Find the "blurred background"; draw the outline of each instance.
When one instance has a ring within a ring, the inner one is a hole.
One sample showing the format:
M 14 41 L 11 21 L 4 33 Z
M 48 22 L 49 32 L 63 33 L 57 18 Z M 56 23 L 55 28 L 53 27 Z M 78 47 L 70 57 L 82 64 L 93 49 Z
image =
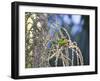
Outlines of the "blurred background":
M 65 27 L 68 31 L 69 35 L 70 33 L 71 39 L 73 42 L 76 41 L 78 45 L 79 48 L 81 49 L 84 61 L 84 65 L 89 65 L 89 17 L 88 15 L 84 15 L 74 14 L 76 15 L 72 14 L 74 15 L 70 14 L 50 14 L 52 13 L 48 14 L 48 24 L 50 36 L 52 37 L 56 36 L 54 35 L 56 31 L 57 32 L 60 27 Z M 58 26 L 57 28 L 55 23 L 59 24 L 59 28 Z M 53 24 L 52 26 L 50 25 Z

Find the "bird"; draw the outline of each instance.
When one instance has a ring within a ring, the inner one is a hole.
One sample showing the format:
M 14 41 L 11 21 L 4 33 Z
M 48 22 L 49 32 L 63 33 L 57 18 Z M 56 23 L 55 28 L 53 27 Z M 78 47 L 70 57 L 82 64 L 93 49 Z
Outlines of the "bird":
M 63 46 L 68 46 L 69 44 L 69 40 L 65 38 L 62 38 L 57 41 L 57 42 L 60 47 Z

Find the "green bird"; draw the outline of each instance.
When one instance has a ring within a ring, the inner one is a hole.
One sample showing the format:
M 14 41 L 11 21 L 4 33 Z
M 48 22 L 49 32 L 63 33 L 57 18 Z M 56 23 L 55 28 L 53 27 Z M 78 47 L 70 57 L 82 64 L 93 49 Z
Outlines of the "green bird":
M 69 42 L 66 38 L 62 38 L 57 41 L 57 42 L 59 45 L 60 46 L 65 46 L 69 44 Z
M 51 41 L 51 47 L 57 45 L 57 43 L 60 47 L 63 46 L 68 46 L 69 42 L 68 39 L 64 38 L 62 38 L 56 41 Z

